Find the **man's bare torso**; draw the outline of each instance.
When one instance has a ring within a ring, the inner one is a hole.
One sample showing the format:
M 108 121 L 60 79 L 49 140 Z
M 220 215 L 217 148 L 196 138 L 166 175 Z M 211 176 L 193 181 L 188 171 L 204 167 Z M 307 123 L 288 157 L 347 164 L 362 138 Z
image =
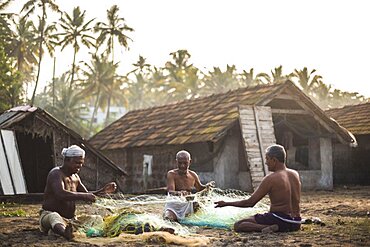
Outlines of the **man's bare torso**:
M 196 179 L 193 173 L 195 172 L 188 170 L 186 174 L 183 174 L 179 173 L 178 169 L 175 169 L 168 172 L 168 175 L 173 177 L 175 184 L 175 191 L 186 191 L 191 192 L 192 190 L 195 186 Z
M 75 202 L 73 201 L 60 200 L 53 189 L 53 183 L 62 183 L 65 190 L 75 192 L 77 191 L 77 187 L 79 183 L 78 174 L 73 174 L 70 176 L 66 176 L 63 172 L 59 167 L 55 168 L 49 173 L 44 193 L 44 202 L 42 208 L 49 211 L 58 212 L 62 216 L 69 219 L 74 217 L 75 209 Z

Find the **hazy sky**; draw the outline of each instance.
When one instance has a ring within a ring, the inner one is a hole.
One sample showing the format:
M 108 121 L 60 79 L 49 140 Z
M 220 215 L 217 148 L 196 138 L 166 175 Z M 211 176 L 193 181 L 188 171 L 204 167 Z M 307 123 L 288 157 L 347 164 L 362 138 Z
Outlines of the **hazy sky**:
M 106 10 L 115 3 L 120 7 L 120 16 L 125 18 L 127 25 L 136 30 L 129 35 L 132 39 L 129 51 L 117 49 L 117 56 L 121 61 L 122 74 L 132 69 L 131 64 L 137 61 L 139 55 L 144 56 L 151 65 L 162 66 L 170 59 L 169 53 L 186 48 L 192 56 L 189 61 L 203 71 L 211 70 L 213 66 L 218 66 L 225 70 L 227 64 L 234 65 L 240 70 L 254 68 L 255 72 L 268 72 L 282 64 L 284 73 L 289 73 L 296 69 L 301 69 L 306 66 L 309 70 L 316 69 L 318 74 L 322 75 L 325 83 L 342 90 L 358 92 L 370 98 L 370 79 L 369 75 L 370 65 L 370 1 L 364 0 L 238 0 L 91 0 L 55 0 L 61 9 L 70 13 L 76 5 L 87 11 L 87 18 L 95 18 L 99 21 L 105 21 Z M 57 76 L 69 68 L 72 61 L 72 50 L 65 49 L 64 53 L 57 52 Z M 45 59 L 41 74 L 42 81 L 51 80 L 52 74 L 52 59 Z M 78 54 L 77 61 L 90 60 L 89 54 Z M 17 0 L 16 8 L 20 8 L 25 1 Z

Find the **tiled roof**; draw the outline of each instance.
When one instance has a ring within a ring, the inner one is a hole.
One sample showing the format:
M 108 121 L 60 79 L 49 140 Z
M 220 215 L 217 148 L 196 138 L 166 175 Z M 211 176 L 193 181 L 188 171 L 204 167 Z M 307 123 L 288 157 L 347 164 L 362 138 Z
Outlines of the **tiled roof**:
M 129 112 L 121 118 L 114 122 L 90 139 L 91 143 L 100 150 L 104 150 L 143 146 L 170 144 L 180 144 L 210 141 L 214 141 L 224 134 L 231 125 L 238 120 L 238 105 L 242 104 L 249 105 L 253 105 L 272 94 L 281 88 L 285 84 L 277 84 L 275 85 L 266 85 L 249 88 L 244 88 L 224 93 L 196 99 L 187 100 L 173 104 L 133 111 Z
M 238 105 L 263 105 L 280 93 L 286 88 L 291 88 L 290 93 L 296 93 L 296 96 L 310 109 L 311 113 L 317 116 L 323 124 L 331 128 L 331 133 L 335 133 L 337 137 L 341 138 L 342 142 L 355 142 L 348 132 L 329 119 L 325 113 L 307 96 L 297 87 L 291 81 L 272 85 L 261 85 L 249 88 L 243 88 L 228 92 L 195 99 L 191 99 L 176 103 L 162 106 L 128 112 L 128 113 L 108 126 L 89 140 L 92 145 L 101 150 L 121 149 L 129 147 L 152 146 L 157 145 L 194 143 L 199 142 L 216 141 L 225 134 L 228 129 L 239 120 Z
M 356 135 L 370 134 L 370 102 L 362 104 L 356 105 L 350 105 L 339 108 L 331 109 L 326 111 L 326 114 L 336 120 L 339 124 L 347 129 L 351 132 Z

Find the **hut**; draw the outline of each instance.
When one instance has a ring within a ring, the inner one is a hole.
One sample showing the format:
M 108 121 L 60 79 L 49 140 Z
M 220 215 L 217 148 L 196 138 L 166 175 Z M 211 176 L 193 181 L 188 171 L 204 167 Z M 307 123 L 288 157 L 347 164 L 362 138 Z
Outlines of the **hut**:
M 342 126 L 349 130 L 356 138 L 358 145 L 357 147 L 350 147 L 341 143 L 336 143 L 333 147 L 334 157 L 333 161 L 334 167 L 334 183 L 340 185 L 348 184 L 365 185 L 370 185 L 370 166 L 369 162 L 370 158 L 370 102 L 361 104 L 344 106 L 344 107 L 327 110 L 326 114 L 334 119 Z
M 166 171 L 175 167 L 175 153 L 184 148 L 192 154 L 192 163 L 191 168 L 197 172 L 203 182 L 214 180 L 219 188 L 234 188 L 252 192 L 259 184 L 268 171 L 265 165 L 265 148 L 274 143 L 281 143 L 288 151 L 288 166 L 299 170 L 303 183 L 303 189 L 331 189 L 333 185 L 332 142 L 338 142 L 348 145 L 355 142 L 348 132 L 333 121 L 298 88 L 290 80 L 280 84 L 249 87 L 214 95 L 146 109 L 131 111 L 98 133 L 90 139 L 91 144 L 109 157 L 132 176 L 125 181 L 125 191 L 130 192 L 142 191 L 166 186 Z
M 0 115 L 0 171 L 0 194 L 4 195 L 8 195 L 32 193 L 42 193 L 44 190 L 48 173 L 55 166 L 62 165 L 63 159 L 61 155 L 62 148 L 75 144 L 84 148 L 86 152 L 85 163 L 80 172 L 80 176 L 87 189 L 94 190 L 102 186 L 108 182 L 115 181 L 122 186 L 123 177 L 127 173 L 115 164 L 91 145 L 78 134 L 60 122 L 45 111 L 40 108 L 28 106 L 20 106 L 11 109 Z

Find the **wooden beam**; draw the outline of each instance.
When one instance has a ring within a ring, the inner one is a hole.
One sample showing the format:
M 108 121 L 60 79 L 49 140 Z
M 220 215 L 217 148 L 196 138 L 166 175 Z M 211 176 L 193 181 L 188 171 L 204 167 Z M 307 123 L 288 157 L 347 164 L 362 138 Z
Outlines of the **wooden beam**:
M 265 159 L 265 154 L 263 148 L 262 137 L 261 139 L 260 129 L 259 118 L 256 106 L 253 106 L 253 110 L 254 114 L 256 127 L 257 137 L 258 139 L 260 152 L 262 160 L 262 166 L 264 171 L 264 175 L 266 175 L 268 174 L 268 170 L 266 166 Z
M 277 95 L 273 98 L 276 99 L 282 99 L 291 100 L 295 100 L 299 99 L 297 97 L 293 95 L 284 94 L 280 94 L 278 95 Z
M 293 109 L 273 109 L 271 110 L 273 114 L 288 114 L 305 115 L 310 115 L 310 113 L 305 110 Z

